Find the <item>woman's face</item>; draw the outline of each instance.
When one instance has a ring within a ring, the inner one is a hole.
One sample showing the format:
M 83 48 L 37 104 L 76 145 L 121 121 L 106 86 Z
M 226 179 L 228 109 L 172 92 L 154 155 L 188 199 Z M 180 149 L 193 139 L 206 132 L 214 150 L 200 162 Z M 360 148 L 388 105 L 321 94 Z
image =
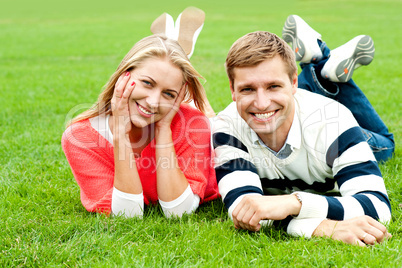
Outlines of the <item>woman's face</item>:
M 142 128 L 148 125 L 159 121 L 171 110 L 178 96 L 181 89 L 183 89 L 183 75 L 181 69 L 173 64 L 166 58 L 151 58 L 146 60 L 138 67 L 131 71 L 131 76 L 126 88 L 134 81 L 136 85 L 129 99 L 129 109 L 131 121 L 135 127 Z

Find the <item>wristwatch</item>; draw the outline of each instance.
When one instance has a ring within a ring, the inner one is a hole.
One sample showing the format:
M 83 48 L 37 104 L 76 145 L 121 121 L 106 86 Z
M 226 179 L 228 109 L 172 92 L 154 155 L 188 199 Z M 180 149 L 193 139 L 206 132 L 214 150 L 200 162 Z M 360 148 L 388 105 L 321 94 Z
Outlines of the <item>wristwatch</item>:
M 297 199 L 300 203 L 302 206 L 302 199 L 300 193 L 296 192 L 295 193 L 291 193 L 296 196 Z M 299 214 L 295 215 L 292 215 L 292 217 L 297 217 Z
M 300 203 L 301 205 L 302 203 L 302 199 L 300 194 L 296 192 L 297 193 L 293 193 L 296 197 Z

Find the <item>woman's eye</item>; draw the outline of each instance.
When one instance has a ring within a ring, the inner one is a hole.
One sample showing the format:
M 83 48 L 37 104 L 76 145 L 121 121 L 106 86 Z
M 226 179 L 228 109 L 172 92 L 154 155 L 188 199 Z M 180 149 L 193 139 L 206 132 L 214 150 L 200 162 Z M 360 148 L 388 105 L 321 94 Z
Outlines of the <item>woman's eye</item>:
M 164 93 L 168 98 L 173 99 L 175 98 L 175 95 L 169 92 L 164 92 Z
M 149 81 L 143 80 L 142 79 L 143 84 L 147 86 L 151 86 L 152 85 Z

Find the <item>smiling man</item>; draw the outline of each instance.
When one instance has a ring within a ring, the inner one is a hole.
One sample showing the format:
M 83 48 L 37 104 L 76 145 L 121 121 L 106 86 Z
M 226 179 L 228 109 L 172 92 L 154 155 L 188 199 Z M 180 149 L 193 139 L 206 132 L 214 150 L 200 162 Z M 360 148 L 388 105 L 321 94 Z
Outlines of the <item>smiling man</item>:
M 343 46 L 330 52 L 320 36 L 298 16 L 289 16 L 283 31 L 284 39 L 292 43 L 294 52 L 284 40 L 269 32 L 254 32 L 241 37 L 232 46 L 225 61 L 229 79 L 233 102 L 214 118 L 213 140 L 216 156 L 215 166 L 220 193 L 236 228 L 258 231 L 264 223 L 285 227 L 288 233 L 298 236 L 325 236 L 348 243 L 362 245 L 380 243 L 391 236 L 384 225 L 391 217 L 390 203 L 377 161 L 384 161 L 392 156 L 394 146 L 393 137 L 356 84 L 344 73 L 352 73 L 357 66 L 370 64 L 374 53 L 373 42 L 369 36 L 358 36 Z M 301 61 L 302 72 L 298 77 L 296 59 Z M 346 61 L 350 63 L 348 72 L 340 65 Z
M 250 128 L 254 130 L 265 144 L 270 144 L 270 148 L 275 151 L 279 151 L 280 147 L 284 144 L 292 123 L 295 110 L 295 105 L 293 96 L 297 88 L 297 73 L 294 73 L 292 77 L 288 76 L 285 64 L 278 55 L 269 60 L 266 60 L 255 66 L 237 68 L 233 70 L 233 76 L 237 78 L 232 85 L 232 98 L 236 103 L 237 109 L 240 115 L 248 124 Z

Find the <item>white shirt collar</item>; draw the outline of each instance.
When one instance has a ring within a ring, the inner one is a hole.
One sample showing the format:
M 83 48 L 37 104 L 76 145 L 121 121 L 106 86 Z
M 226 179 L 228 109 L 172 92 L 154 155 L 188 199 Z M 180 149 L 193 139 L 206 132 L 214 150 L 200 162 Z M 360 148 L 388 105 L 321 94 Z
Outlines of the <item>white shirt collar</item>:
M 99 116 L 93 117 L 89 119 L 90 122 L 92 127 L 103 137 L 112 144 L 113 144 L 113 135 L 110 129 L 109 125 L 109 121 L 110 115 L 100 114 Z

